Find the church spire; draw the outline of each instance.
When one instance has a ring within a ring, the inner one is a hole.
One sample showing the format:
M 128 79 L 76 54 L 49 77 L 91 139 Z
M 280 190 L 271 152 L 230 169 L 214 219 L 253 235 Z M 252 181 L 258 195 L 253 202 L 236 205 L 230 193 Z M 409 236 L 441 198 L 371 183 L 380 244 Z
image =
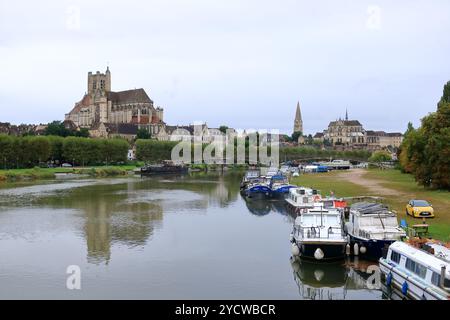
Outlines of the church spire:
M 345 120 L 348 121 L 348 112 L 346 107 L 346 109 Z
M 302 132 L 303 134 L 303 125 L 301 113 L 299 101 L 297 104 L 295 119 L 294 122 L 294 132 Z

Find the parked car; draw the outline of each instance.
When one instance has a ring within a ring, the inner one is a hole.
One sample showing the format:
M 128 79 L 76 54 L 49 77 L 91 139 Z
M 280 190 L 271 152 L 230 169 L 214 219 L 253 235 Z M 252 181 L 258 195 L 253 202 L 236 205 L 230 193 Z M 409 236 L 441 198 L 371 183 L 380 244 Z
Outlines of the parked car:
M 431 204 L 424 200 L 411 200 L 406 206 L 406 214 L 416 218 L 433 218 L 434 216 L 434 209 L 433 209 Z
M 70 168 L 72 167 L 72 165 L 68 163 L 63 163 L 61 166 L 61 167 Z

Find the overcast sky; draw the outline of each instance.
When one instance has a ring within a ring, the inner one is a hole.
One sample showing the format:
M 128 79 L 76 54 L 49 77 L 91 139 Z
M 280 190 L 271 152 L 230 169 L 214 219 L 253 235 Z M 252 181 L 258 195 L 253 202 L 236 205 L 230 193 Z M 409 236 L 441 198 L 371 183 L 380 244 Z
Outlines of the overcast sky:
M 0 0 L 0 122 L 37 123 L 61 119 L 86 92 L 87 71 L 105 71 L 108 62 L 112 73 L 112 90 L 117 91 L 143 87 L 157 106 L 165 108 L 165 121 L 172 125 L 205 121 L 212 127 L 224 124 L 237 128 L 278 129 L 291 134 L 296 104 L 300 100 L 305 133 L 323 131 L 330 121 L 344 116 L 347 107 L 351 119 L 359 119 L 366 129 L 404 132 L 408 120 L 418 126 L 421 117 L 435 110 L 444 85 L 450 78 L 450 0 L 326 1 L 205 0 L 117 1 L 48 1 Z

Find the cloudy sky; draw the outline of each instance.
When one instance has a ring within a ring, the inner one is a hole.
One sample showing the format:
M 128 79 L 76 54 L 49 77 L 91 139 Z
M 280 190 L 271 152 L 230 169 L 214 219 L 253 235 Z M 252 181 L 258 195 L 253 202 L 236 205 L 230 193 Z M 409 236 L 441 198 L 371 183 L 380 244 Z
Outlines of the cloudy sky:
M 306 134 L 323 130 L 329 122 L 343 116 L 347 107 L 351 118 L 360 120 L 366 129 L 404 131 L 409 120 L 418 126 L 421 117 L 435 110 L 444 85 L 450 78 L 450 1 L 445 0 L 297 1 L 234 0 L 88 1 L 48 1 L 0 0 L 0 122 L 37 123 L 61 119 L 85 93 L 87 71 L 104 71 L 108 62 L 112 73 L 112 89 L 116 91 L 143 87 L 156 104 L 165 108 L 165 121 L 170 124 L 185 124 L 204 120 L 211 126 L 227 125 L 237 128 L 277 129 L 291 133 L 296 103 L 300 101 Z

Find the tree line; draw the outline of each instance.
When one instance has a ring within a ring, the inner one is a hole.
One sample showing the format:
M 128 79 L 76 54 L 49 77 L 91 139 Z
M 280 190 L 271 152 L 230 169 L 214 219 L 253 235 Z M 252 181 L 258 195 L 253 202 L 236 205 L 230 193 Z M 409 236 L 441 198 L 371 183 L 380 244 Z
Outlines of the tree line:
M 281 162 L 291 160 L 296 160 L 316 158 L 338 158 L 365 161 L 373 154 L 369 151 L 365 150 L 343 151 L 316 148 L 311 146 L 302 146 L 300 147 L 280 147 L 279 152 L 279 158 Z M 142 140 L 136 140 L 136 156 L 138 160 L 153 163 L 159 162 L 159 161 L 171 159 L 171 150 L 180 142 L 170 141 Z M 248 160 L 249 151 L 251 147 L 247 138 L 244 145 L 245 145 L 246 160 Z M 234 159 L 237 160 L 237 141 L 235 138 L 234 145 Z M 194 144 L 191 144 L 191 155 L 194 155 Z M 202 151 L 209 145 L 207 144 L 202 144 Z M 271 149 L 268 145 L 268 155 L 271 155 Z M 255 153 L 259 154 L 258 146 Z M 224 152 L 224 158 L 226 155 L 226 149 Z M 191 156 L 191 161 L 193 161 L 193 156 Z M 212 154 L 214 157 L 214 152 Z
M 128 141 L 121 139 L 94 139 L 70 136 L 65 138 L 60 136 L 28 136 L 20 137 L 5 135 L 0 135 L 0 168 L 4 169 L 23 168 L 29 168 L 49 163 L 60 164 L 66 162 L 76 166 L 93 165 L 114 164 L 126 161 L 129 147 Z
M 430 113 L 421 120 L 421 126 L 416 129 L 409 123 L 400 149 L 399 160 L 402 171 L 413 174 L 418 183 L 426 187 L 436 188 L 450 190 L 450 80 L 444 87 L 443 95 L 438 103 L 436 112 Z

